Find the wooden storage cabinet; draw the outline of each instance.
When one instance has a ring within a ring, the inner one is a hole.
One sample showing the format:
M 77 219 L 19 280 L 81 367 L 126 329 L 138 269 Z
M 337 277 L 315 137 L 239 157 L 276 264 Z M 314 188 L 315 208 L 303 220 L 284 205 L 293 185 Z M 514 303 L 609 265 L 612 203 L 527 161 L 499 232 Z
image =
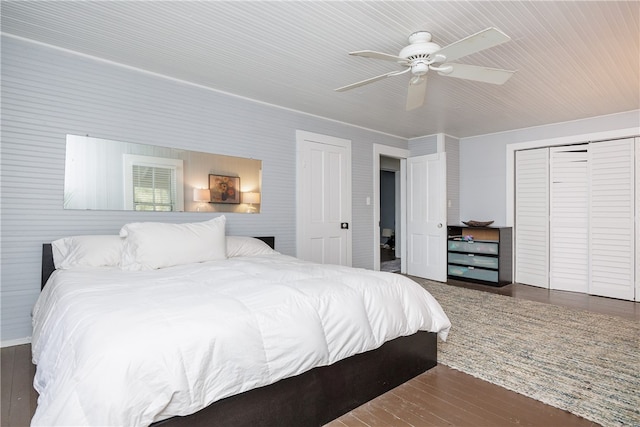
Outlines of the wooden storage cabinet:
M 448 226 L 448 252 L 447 256 L 448 264 L 447 269 L 449 278 L 459 280 L 470 281 L 497 286 L 502 286 L 512 283 L 512 229 L 508 227 L 482 227 Z M 464 240 L 464 236 L 472 236 L 473 240 L 469 241 Z

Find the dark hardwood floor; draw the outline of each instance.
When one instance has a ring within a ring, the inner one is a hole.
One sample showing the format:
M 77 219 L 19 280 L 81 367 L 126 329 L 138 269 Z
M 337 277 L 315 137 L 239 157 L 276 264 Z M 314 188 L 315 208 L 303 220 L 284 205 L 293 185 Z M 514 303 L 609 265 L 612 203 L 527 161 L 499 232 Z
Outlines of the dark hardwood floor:
M 382 262 L 394 260 L 396 259 L 395 252 L 395 250 L 389 248 L 385 248 L 381 247 L 380 252 L 380 261 Z
M 17 427 L 28 426 L 35 410 L 38 396 L 32 385 L 36 367 L 31 362 L 31 345 L 22 345 L 2 348 L 0 354 L 1 369 L 0 374 L 1 391 L 0 412 L 0 426 L 5 427 Z
M 384 426 L 512 426 L 595 426 L 592 422 L 439 364 L 433 369 L 328 424 L 327 427 Z M 15 427 L 28 426 L 36 406 L 37 394 L 32 386 L 35 368 L 31 361 L 31 346 L 25 345 L 1 348 L 1 399 L 0 426 L 5 427 Z M 449 285 L 460 286 L 525 299 L 591 311 L 607 315 L 623 317 L 640 321 L 640 303 L 544 289 L 518 284 L 511 284 L 500 288 L 464 282 L 453 282 Z
M 329 423 L 324 427 L 409 426 L 421 427 L 440 426 L 484 426 L 488 427 L 509 426 L 543 426 L 582 427 L 598 425 L 565 411 L 550 406 L 442 365 L 438 366 Z
M 600 314 L 620 317 L 640 321 L 640 303 L 573 292 L 552 290 L 526 285 L 514 283 L 502 287 L 498 287 L 454 280 L 449 280 L 448 284 L 456 286 L 479 290 L 513 297 L 577 309 L 589 311 Z

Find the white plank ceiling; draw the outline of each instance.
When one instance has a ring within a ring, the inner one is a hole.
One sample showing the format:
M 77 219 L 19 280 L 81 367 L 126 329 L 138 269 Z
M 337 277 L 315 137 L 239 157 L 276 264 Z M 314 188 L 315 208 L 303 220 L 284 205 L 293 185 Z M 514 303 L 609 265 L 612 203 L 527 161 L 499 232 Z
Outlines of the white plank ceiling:
M 379 1 L 371 2 L 287 1 L 283 2 L 251 1 L 111 1 L 93 2 L 2 1 L 2 33 L 41 42 L 251 99 L 407 138 L 443 132 L 458 138 L 640 109 L 640 1 L 603 1 L 569 2 L 547 1 Z M 333 89 L 400 68 L 391 62 L 348 56 L 349 51 L 370 49 L 396 55 L 407 43 L 408 35 L 420 29 L 432 32 L 434 42 L 444 46 L 493 25 L 512 37 L 512 41 L 461 59 L 456 62 L 518 71 L 503 87 L 429 74 L 426 104 L 417 110 L 405 111 L 408 74 L 386 79 L 340 94 Z

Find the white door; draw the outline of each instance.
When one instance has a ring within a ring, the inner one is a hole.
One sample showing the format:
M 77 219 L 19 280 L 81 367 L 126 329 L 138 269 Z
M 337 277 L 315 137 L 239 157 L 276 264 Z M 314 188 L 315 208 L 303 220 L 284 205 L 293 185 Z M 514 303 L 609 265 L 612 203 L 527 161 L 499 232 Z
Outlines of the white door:
M 640 301 L 640 137 L 636 137 L 634 145 L 635 147 L 635 193 L 636 218 L 635 227 L 635 263 L 636 267 L 635 278 L 635 301 Z
M 590 272 L 589 294 L 597 295 L 634 301 L 634 276 L 635 272 L 634 235 L 634 216 L 635 212 L 634 199 L 634 138 L 620 140 L 591 143 L 589 147 L 590 208 L 589 212 L 590 234 L 589 240 Z
M 549 259 L 550 267 L 549 288 L 559 290 L 587 293 L 589 280 L 589 254 L 588 250 L 589 226 L 588 220 L 589 202 L 588 173 L 588 144 L 575 145 L 550 148 L 550 255 Z
M 549 148 L 541 148 L 539 149 L 516 151 L 515 158 L 515 282 L 546 288 L 549 287 L 549 172 Z
M 419 277 L 445 282 L 447 278 L 446 243 L 447 239 L 446 214 L 446 156 L 444 152 L 430 155 L 407 158 L 407 274 Z
M 302 259 L 325 264 L 352 265 L 351 233 L 351 150 L 350 141 L 343 139 L 301 131 L 296 132 L 298 154 L 297 169 L 297 198 L 298 202 L 297 225 L 297 256 Z

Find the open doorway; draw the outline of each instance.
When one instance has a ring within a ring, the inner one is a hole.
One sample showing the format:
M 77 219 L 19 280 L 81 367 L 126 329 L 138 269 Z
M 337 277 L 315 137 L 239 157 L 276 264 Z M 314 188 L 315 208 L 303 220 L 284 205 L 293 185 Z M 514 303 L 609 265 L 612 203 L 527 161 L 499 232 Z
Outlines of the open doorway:
M 372 232 L 373 258 L 373 270 L 381 270 L 381 246 L 386 242 L 387 238 L 383 237 L 380 215 L 381 210 L 380 195 L 380 175 L 381 170 L 389 171 L 395 174 L 397 186 L 395 188 L 395 202 L 393 203 L 395 219 L 395 246 L 394 257 L 401 260 L 400 272 L 405 273 L 406 269 L 405 261 L 406 245 L 405 217 L 406 213 L 406 166 L 409 150 L 378 144 L 373 144 L 373 182 L 374 186 L 373 197 L 373 208 L 374 219 Z M 386 158 L 395 162 L 393 166 L 388 165 Z
M 380 156 L 380 192 L 379 196 L 380 206 L 380 271 L 400 272 L 401 268 L 401 256 L 400 245 L 396 243 L 400 236 L 399 230 L 400 222 L 400 159 L 384 156 Z

